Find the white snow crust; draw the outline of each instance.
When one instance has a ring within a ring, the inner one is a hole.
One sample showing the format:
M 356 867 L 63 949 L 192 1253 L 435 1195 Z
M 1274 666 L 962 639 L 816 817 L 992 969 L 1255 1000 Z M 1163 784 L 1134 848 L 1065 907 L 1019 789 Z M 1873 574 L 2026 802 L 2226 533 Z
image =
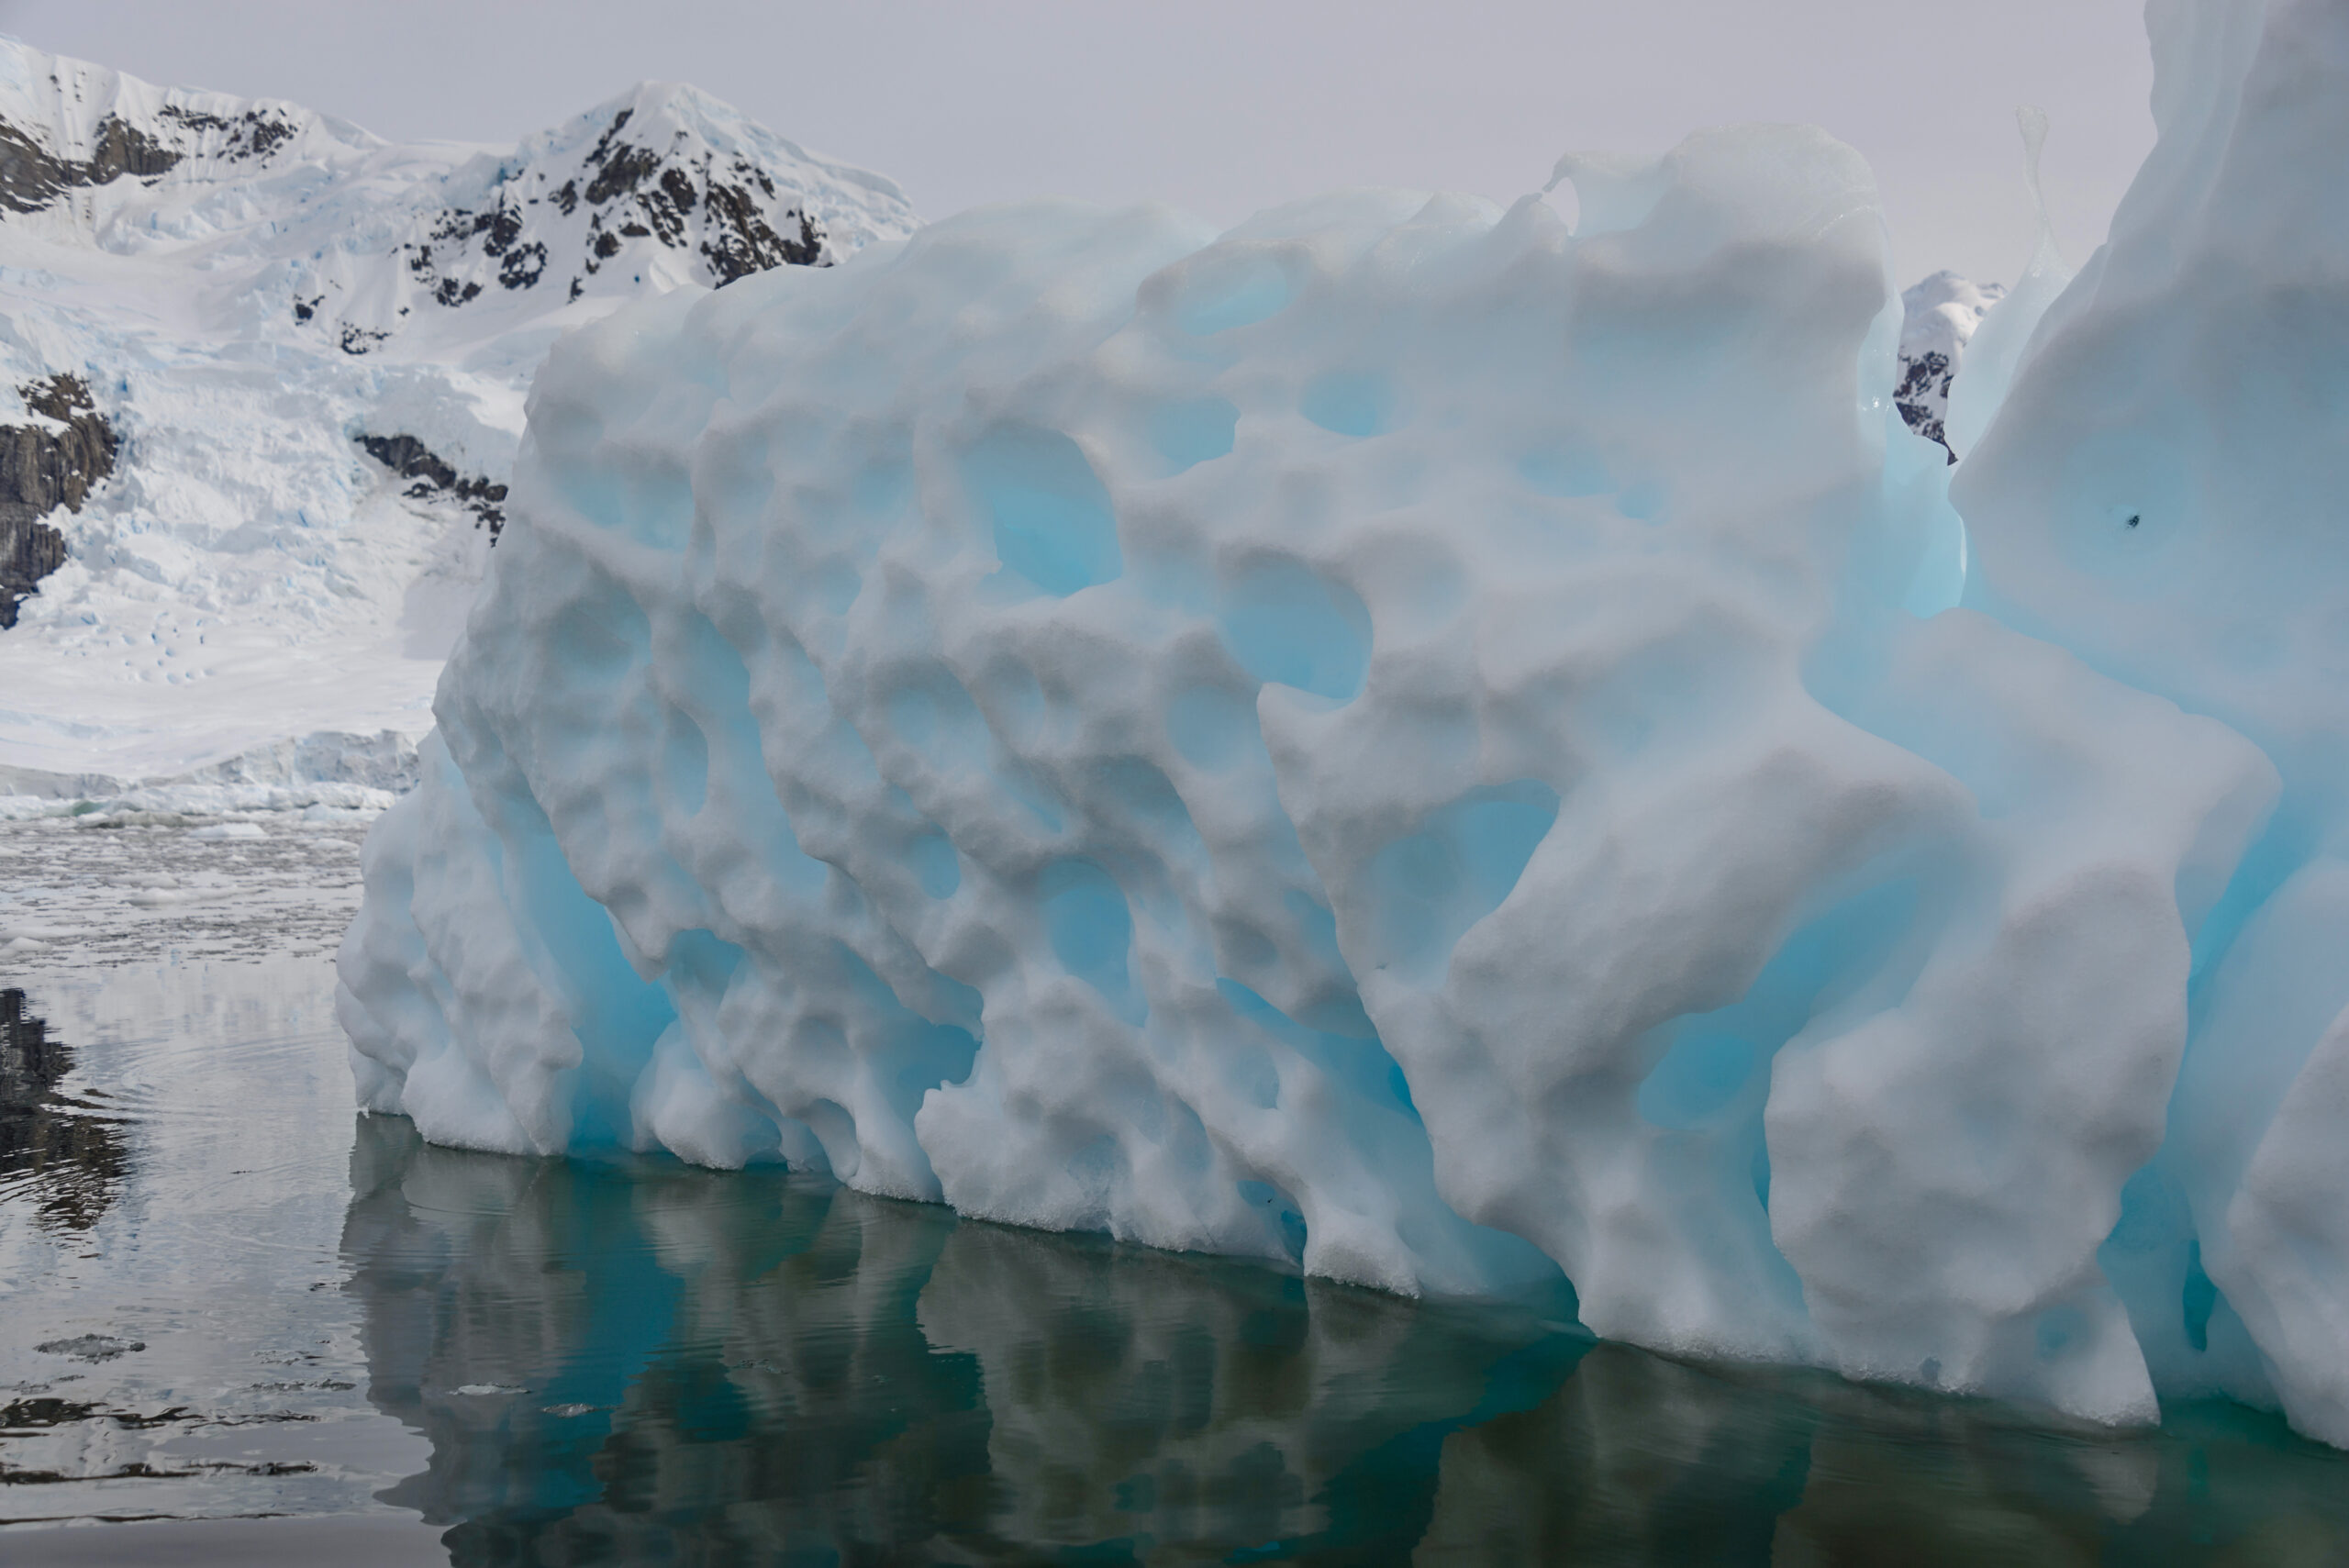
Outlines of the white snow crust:
M 2153 9 L 2161 141 L 2098 258 L 2026 337 L 2010 396 L 1957 473 L 1892 406 L 1900 322 L 1870 172 L 1849 148 L 1797 127 L 1705 131 L 1658 160 L 1572 159 L 1579 230 L 1542 202 L 1353 191 L 1276 209 L 1219 237 L 1168 211 L 1042 205 L 971 213 L 848 259 L 638 305 L 558 343 L 533 391 L 508 529 L 440 688 L 419 787 L 376 824 L 338 993 L 362 1102 L 452 1144 L 542 1153 L 617 1142 L 723 1167 L 774 1157 L 992 1218 L 1273 1259 L 1396 1292 L 1501 1292 L 1564 1273 L 1593 1331 L 1678 1353 L 1792 1361 L 2122 1423 L 2154 1418 L 2160 1395 L 2228 1391 L 2349 1443 L 2347 865 L 2341 860 L 2346 573 L 2337 563 L 2349 123 L 2349 13 L 2316 0 L 2179 0 Z
M 0 636 L 0 767 L 51 776 L 33 795 L 92 774 L 128 789 L 303 741 L 323 755 L 336 735 L 419 737 L 429 726 L 429 696 L 492 546 L 479 513 L 417 487 L 361 450 L 359 437 L 412 436 L 468 480 L 507 483 L 529 377 L 555 337 L 635 297 L 788 261 L 821 266 L 914 226 L 909 208 L 885 179 L 814 157 L 693 89 L 652 83 L 516 147 L 395 144 L 298 106 L 150 84 L 0 38 L 0 134 L 16 139 L 19 170 L 61 169 L 56 190 L 26 173 L 0 195 L 0 424 L 36 423 L 15 389 L 61 371 L 82 376 L 122 442 L 114 473 L 78 513 L 53 513 L 69 554 Z M 97 180 L 92 162 L 128 142 L 161 172 Z

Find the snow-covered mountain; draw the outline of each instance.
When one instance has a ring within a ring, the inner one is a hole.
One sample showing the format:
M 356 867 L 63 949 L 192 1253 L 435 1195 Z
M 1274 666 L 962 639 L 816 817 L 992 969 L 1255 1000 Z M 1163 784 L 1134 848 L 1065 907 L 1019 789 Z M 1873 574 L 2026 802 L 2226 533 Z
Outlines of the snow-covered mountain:
M 1920 435 L 1943 445 L 1954 463 L 1958 455 L 1945 429 L 1950 394 L 1965 349 L 1986 315 L 2007 293 L 2000 284 L 1977 284 L 1946 269 L 1930 276 L 1903 292 L 1904 324 L 1899 344 L 1895 401 L 1907 424 Z
M 651 83 L 515 147 L 395 143 L 296 105 L 163 87 L 0 39 L 0 772 L 153 777 L 188 773 L 319 730 L 422 732 L 432 686 L 499 523 L 529 378 L 554 338 L 630 297 L 686 284 L 715 286 L 773 266 L 821 266 L 916 226 L 907 202 L 886 179 L 813 156 L 691 87 Z

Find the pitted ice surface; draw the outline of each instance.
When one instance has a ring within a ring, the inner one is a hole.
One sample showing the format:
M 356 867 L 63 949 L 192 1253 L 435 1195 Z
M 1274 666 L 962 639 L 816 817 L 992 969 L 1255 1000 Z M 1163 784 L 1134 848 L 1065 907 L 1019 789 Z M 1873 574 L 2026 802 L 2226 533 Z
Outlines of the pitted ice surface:
M 1681 1353 L 1790 1360 L 2123 1422 L 2154 1416 L 2158 1391 L 2226 1388 L 2339 1442 L 2344 1369 L 2337 1122 L 2337 906 L 2316 854 L 2339 780 L 2339 703 L 2168 678 L 2121 590 L 2086 605 L 2009 586 L 2058 420 L 2024 438 L 1994 419 L 1948 504 L 1946 451 L 1911 433 L 1892 399 L 1899 312 L 1867 167 L 1820 131 L 1769 126 L 1703 132 L 1655 161 L 1575 160 L 1579 231 L 1542 201 L 1357 190 L 1277 208 L 1219 236 L 1168 210 L 1039 204 L 965 214 L 820 270 L 786 269 L 634 306 L 562 340 L 535 386 L 503 543 L 441 684 L 420 787 L 377 825 L 339 994 L 363 1101 L 450 1143 L 541 1153 L 619 1143 L 722 1166 L 774 1158 L 995 1219 L 1269 1259 L 1404 1293 L 1499 1293 L 1564 1274 L 1592 1330 Z M 2336 637 L 2311 556 L 2229 555 L 2216 522 L 2198 543 L 2215 581 L 2296 572 L 2279 636 Z M 2010 409 L 2028 406 L 2068 331 L 2092 342 L 2104 302 L 2064 297 L 2015 368 Z M 2313 6 L 2276 6 L 2262 27 L 2340 31 Z M 2167 95 L 2163 144 L 2216 133 Z M 2266 172 L 2341 195 L 2332 160 Z M 2261 451 L 2272 476 L 2304 458 L 2282 431 Z M 2165 47 L 2165 72 L 2235 67 Z M 2207 289 L 2164 306 L 2184 333 Z

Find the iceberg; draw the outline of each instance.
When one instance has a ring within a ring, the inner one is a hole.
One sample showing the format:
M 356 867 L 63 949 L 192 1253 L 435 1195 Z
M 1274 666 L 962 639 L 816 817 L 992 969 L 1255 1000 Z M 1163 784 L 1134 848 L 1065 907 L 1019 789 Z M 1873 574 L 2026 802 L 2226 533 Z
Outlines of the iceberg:
M 2320 3 L 2156 6 L 2158 145 L 2099 254 L 2019 336 L 2007 397 L 1954 470 L 1894 403 L 1900 315 L 1871 172 L 1852 150 L 1803 127 L 1705 130 L 1657 159 L 1569 157 L 1577 222 L 1542 201 L 1358 190 L 1296 203 L 1219 235 L 1170 210 L 1038 204 L 971 212 L 845 260 L 644 301 L 564 338 L 534 384 L 502 543 L 441 683 L 417 789 L 375 825 L 337 994 L 362 1104 L 446 1144 L 541 1154 L 620 1144 L 723 1168 L 772 1160 L 991 1219 L 1291 1262 L 1309 1273 L 1408 1294 L 1503 1294 L 1565 1279 L 1591 1331 L 1678 1354 L 1792 1362 L 2125 1423 L 2154 1418 L 2161 1396 L 2225 1391 L 2349 1445 L 2349 1044 L 2341 572 L 2327 557 L 2348 317 L 2341 272 L 2349 17 Z

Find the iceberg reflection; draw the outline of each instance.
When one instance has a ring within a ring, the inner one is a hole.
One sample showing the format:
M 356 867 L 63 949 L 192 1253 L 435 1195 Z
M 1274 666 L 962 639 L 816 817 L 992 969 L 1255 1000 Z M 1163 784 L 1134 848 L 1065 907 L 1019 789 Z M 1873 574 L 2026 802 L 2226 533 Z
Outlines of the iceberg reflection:
M 2174 1562 L 2231 1544 L 2271 1561 L 2334 1561 L 2349 1551 L 2349 1462 L 2237 1406 L 2186 1407 L 2153 1432 L 2055 1429 L 2004 1407 L 1786 1370 L 1684 1364 L 1589 1338 L 1560 1321 L 1566 1303 L 1420 1304 L 1249 1264 L 962 1220 L 943 1207 L 892 1202 L 775 1169 L 718 1173 L 656 1160 L 534 1160 L 427 1146 L 402 1118 L 360 1118 L 343 1248 L 361 1309 L 371 1400 L 431 1439 L 430 1465 L 383 1496 L 425 1514 L 458 1562 L 845 1561 L 1804 1562 Z
M 71 1094 L 62 1087 L 75 1062 L 72 1048 L 50 1035 L 45 1019 L 28 1013 L 23 989 L 0 988 L 0 1200 L 30 1193 L 38 1225 L 55 1233 L 89 1231 L 118 1195 L 128 1168 L 124 1141 L 116 1120 L 87 1103 L 95 1091 Z

